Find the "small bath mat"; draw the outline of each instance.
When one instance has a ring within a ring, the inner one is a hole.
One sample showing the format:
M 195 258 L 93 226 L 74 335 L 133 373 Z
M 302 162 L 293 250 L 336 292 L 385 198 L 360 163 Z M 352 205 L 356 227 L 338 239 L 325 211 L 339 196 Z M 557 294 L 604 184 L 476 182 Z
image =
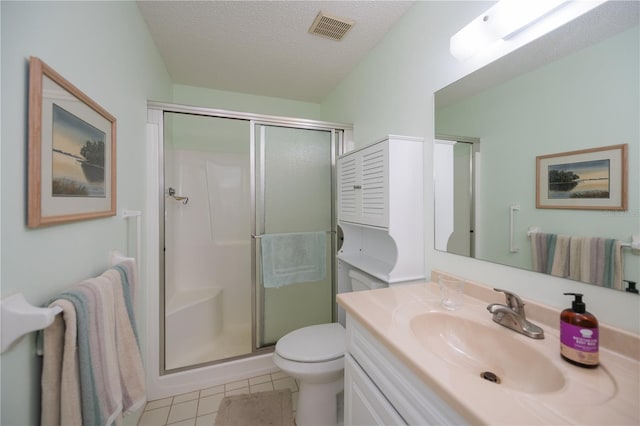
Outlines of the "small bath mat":
M 271 391 L 240 395 L 228 396 L 221 401 L 214 426 L 295 426 L 292 404 L 291 393 L 288 388 L 283 390 Z

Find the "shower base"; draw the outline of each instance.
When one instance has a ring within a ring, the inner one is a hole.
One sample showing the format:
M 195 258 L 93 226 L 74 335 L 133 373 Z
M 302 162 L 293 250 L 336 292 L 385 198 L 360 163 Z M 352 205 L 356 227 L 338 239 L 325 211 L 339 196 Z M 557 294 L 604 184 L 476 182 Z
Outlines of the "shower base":
M 165 353 L 165 369 L 170 370 L 247 354 L 251 352 L 251 328 L 249 324 L 225 322 L 223 317 L 224 305 L 224 289 L 213 287 L 181 290 L 167 304 L 165 331 L 166 348 Z
M 188 348 L 183 347 L 181 352 L 177 354 L 171 359 L 166 359 L 166 368 L 167 370 L 214 361 L 251 353 L 251 330 L 250 326 L 237 325 L 227 327 L 210 341 L 201 343 Z

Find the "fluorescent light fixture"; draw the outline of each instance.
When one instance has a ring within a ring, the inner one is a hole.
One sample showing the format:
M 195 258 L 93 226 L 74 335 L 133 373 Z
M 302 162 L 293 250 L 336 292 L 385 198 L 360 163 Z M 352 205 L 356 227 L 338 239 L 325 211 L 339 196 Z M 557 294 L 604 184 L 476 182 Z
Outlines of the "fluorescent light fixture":
M 507 39 L 569 1 L 565 0 L 501 0 L 450 38 L 450 51 L 453 56 L 460 60 L 466 59 L 495 43 Z

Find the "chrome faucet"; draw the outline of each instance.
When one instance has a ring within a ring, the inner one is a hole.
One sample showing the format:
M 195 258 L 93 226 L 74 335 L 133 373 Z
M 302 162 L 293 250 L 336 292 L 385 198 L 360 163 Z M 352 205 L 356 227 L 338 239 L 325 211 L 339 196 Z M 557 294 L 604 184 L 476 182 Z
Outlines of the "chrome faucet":
M 503 326 L 513 330 L 526 336 L 535 339 L 544 339 L 544 332 L 541 328 L 530 322 L 526 319 L 524 308 L 524 304 L 520 298 L 515 294 L 505 290 L 494 288 L 494 290 L 505 294 L 506 300 L 506 305 L 500 304 L 491 304 L 487 306 L 487 310 L 493 314 L 493 321 Z

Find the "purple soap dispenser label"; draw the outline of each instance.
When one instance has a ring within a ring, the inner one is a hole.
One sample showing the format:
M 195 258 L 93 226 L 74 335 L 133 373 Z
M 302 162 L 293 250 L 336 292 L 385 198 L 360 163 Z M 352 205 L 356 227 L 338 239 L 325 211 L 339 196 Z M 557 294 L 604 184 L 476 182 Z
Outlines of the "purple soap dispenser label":
M 598 328 L 585 328 L 562 322 L 561 325 L 561 343 L 573 349 L 584 352 L 598 352 Z

